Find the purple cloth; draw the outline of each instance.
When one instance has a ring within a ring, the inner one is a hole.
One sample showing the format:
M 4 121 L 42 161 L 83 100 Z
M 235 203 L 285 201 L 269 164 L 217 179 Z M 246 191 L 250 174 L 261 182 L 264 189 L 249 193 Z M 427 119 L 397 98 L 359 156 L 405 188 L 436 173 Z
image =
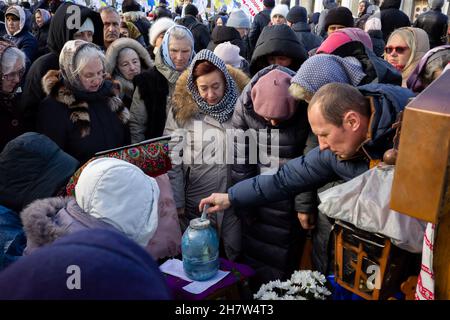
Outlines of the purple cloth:
M 203 300 L 218 290 L 228 287 L 236 283 L 244 280 L 254 275 L 254 270 L 250 267 L 246 265 L 235 263 L 222 258 L 220 258 L 220 270 L 227 271 L 231 271 L 228 275 L 220 281 L 201 293 L 199 294 L 194 294 L 190 293 L 182 288 L 190 283 L 190 282 L 168 274 L 164 274 L 166 278 L 166 282 L 171 290 L 173 295 L 176 300 Z

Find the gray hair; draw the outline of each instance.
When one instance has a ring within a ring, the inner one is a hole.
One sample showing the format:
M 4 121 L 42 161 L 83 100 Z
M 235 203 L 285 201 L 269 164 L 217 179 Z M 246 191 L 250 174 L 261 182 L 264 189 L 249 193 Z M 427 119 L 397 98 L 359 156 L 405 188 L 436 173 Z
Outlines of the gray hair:
M 182 40 L 187 38 L 191 43 L 191 49 L 194 50 L 194 41 L 191 34 L 187 28 L 180 26 L 176 25 L 174 26 L 168 30 L 171 39 L 172 37 L 178 40 Z
M 105 59 L 106 61 L 105 55 L 102 51 L 97 48 L 93 46 L 85 46 L 79 50 L 76 55 L 74 63 L 74 73 L 78 75 L 81 71 L 92 59 L 96 58 L 100 58 L 101 61 L 104 69 L 105 69 Z
M 99 11 L 100 14 L 104 12 L 108 14 L 109 13 L 114 13 L 120 17 L 120 15 L 118 11 L 114 7 L 110 6 L 104 6 L 106 7 L 101 7 Z
M 2 56 L 1 67 L 2 74 L 7 74 L 13 71 L 13 67 L 18 60 L 20 60 L 22 65 L 22 68 L 25 68 L 26 62 L 26 57 L 24 53 L 19 49 L 16 47 L 8 47 L 4 52 Z

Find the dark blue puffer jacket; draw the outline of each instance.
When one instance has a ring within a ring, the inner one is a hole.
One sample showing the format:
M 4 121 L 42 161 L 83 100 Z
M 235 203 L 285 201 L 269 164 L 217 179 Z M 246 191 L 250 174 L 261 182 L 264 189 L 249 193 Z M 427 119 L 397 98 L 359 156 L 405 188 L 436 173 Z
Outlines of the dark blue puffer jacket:
M 363 95 L 373 97 L 375 111 L 370 122 L 371 126 L 370 130 L 372 139 L 364 144 L 361 148 L 365 155 L 357 158 L 341 161 L 329 150 L 320 151 L 319 146 L 305 155 L 294 159 L 288 162 L 274 175 L 262 175 L 240 182 L 227 190 L 233 207 L 244 207 L 257 206 L 291 197 L 299 193 L 319 188 L 329 182 L 341 179 L 347 181 L 361 174 L 369 169 L 369 160 L 382 158 L 385 151 L 392 147 L 392 139 L 395 132 L 392 126 L 396 119 L 398 113 L 404 109 L 409 99 L 415 95 L 410 90 L 397 86 L 382 84 L 369 84 L 358 88 Z

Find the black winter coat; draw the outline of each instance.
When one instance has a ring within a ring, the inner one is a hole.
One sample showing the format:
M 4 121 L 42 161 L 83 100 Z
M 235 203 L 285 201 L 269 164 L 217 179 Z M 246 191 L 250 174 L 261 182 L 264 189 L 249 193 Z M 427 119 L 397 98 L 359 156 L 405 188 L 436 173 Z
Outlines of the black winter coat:
M 33 31 L 33 35 L 34 35 L 38 43 L 38 49 L 36 58 L 38 58 L 50 52 L 50 50 L 47 43 L 49 31 L 50 24 L 50 20 L 49 20 L 40 28 L 38 28 Z
M 248 35 L 251 47 L 252 52 L 253 51 L 255 47 L 259 37 L 264 27 L 268 25 L 271 19 L 270 18 L 271 10 L 273 10 L 269 8 L 265 8 L 264 10 L 255 15 L 250 31 Z
M 201 23 L 193 16 L 188 15 L 183 18 L 178 20 L 177 23 L 184 26 L 190 30 L 193 35 L 194 39 L 194 49 L 196 53 L 197 53 L 203 49 L 206 49 L 210 41 L 210 34 L 207 26 Z
M 308 192 L 291 197 L 287 200 L 271 203 L 265 206 L 250 208 L 240 208 L 234 213 L 241 217 L 243 238 L 242 245 L 243 261 L 256 270 L 256 276 L 252 278 L 251 285 L 256 289 L 263 283 L 273 280 L 287 278 L 298 266 L 302 240 L 304 235 L 297 218 L 297 212 L 306 212 L 313 213 L 316 209 L 315 192 Z M 260 71 L 245 88 L 238 101 L 232 119 L 233 128 L 245 130 L 254 129 L 262 134 L 260 130 L 268 130 L 267 139 L 258 140 L 258 150 L 254 151 L 258 154 L 257 164 L 249 163 L 249 143 L 247 139 L 244 144 L 235 143 L 235 157 L 237 157 L 236 151 L 245 150 L 245 164 L 239 164 L 235 159 L 232 169 L 232 184 L 253 177 L 270 168 L 270 164 L 259 158 L 259 153 L 263 150 L 270 150 L 270 138 L 273 129 L 279 130 L 279 155 L 280 165 L 300 155 L 316 146 L 317 142 L 311 131 L 307 117 L 307 106 L 303 103 L 299 103 L 297 113 L 290 119 L 275 128 L 270 126 L 262 117 L 255 113 L 251 97 L 251 89 L 261 77 L 274 69 L 279 69 L 293 76 L 295 72 L 283 67 L 272 65 Z
M 70 40 L 73 40 L 73 35 L 79 30 L 74 28 L 68 29 L 66 24 L 69 15 L 65 14 L 69 6 L 76 5 L 70 2 L 67 2 L 60 5 L 54 16 L 52 18 L 50 24 L 47 44 L 50 51 L 50 53 L 43 55 L 34 62 L 26 75 L 20 107 L 25 117 L 29 118 L 29 121 L 35 122 L 39 104 L 46 96 L 42 88 L 41 82 L 44 75 L 50 70 L 59 70 L 59 54 L 65 43 Z M 95 30 L 103 30 L 103 25 L 99 13 L 83 6 L 79 6 L 81 15 L 80 22 L 82 25 L 88 16 L 93 21 Z M 93 42 L 99 46 L 103 46 L 103 32 L 95 32 L 93 38 Z
M 412 25 L 407 15 L 399 9 L 401 4 L 401 0 L 385 0 L 380 7 L 380 16 L 382 27 L 383 39 L 386 43 L 390 34 L 396 29 L 403 27 L 408 27 Z
M 299 40 L 303 45 L 307 52 L 308 51 L 309 51 L 320 46 L 322 42 L 322 38 L 312 33 L 310 27 L 307 23 L 303 22 L 299 22 L 291 26 L 292 29 L 296 34 Z
M 426 31 L 429 37 L 430 49 L 441 45 L 445 45 L 447 42 L 448 17 L 442 13 L 440 9 L 432 9 L 420 15 L 419 16 L 413 26 L 422 29 Z
M 123 146 L 130 143 L 129 129 L 126 124 L 129 117 L 128 110 L 123 108 L 122 103 L 119 98 L 115 97 L 111 81 L 105 81 L 102 87 L 95 93 L 91 93 L 68 89 L 61 81 L 57 81 L 57 71 L 52 70 L 43 78 L 44 90 L 50 95 L 40 104 L 37 123 L 37 130 L 51 138 L 56 143 L 66 152 L 71 155 L 83 164 L 98 152 Z M 69 108 L 68 101 L 72 101 Z

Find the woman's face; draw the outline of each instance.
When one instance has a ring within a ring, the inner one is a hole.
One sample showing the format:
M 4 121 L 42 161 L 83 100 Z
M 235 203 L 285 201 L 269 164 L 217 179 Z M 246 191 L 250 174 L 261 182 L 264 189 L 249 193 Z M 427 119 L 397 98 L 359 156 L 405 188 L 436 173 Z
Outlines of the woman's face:
M 198 77 L 196 81 L 197 89 L 201 97 L 210 105 L 214 105 L 220 102 L 224 96 L 226 85 L 222 72 L 218 70 L 214 70 L 214 71 L 204 75 Z
M 223 26 L 224 25 L 222 19 L 219 17 L 216 22 L 216 25 L 219 26 Z
M 38 10 L 35 15 L 35 20 L 38 27 L 41 28 L 44 23 L 44 20 L 40 12 Z
M 289 57 L 283 56 L 268 56 L 267 60 L 270 65 L 272 65 L 276 64 L 281 66 L 288 67 L 291 65 L 292 61 L 293 60 Z
M 271 21 L 273 25 L 279 25 L 286 24 L 287 22 L 284 16 L 277 14 L 276 14 L 272 17 Z
M 25 70 L 23 66 L 23 65 L 19 59 L 17 59 L 16 62 L 13 67 L 12 71 L 7 73 L 2 76 L 2 92 L 7 93 L 12 93 L 13 91 L 20 82 L 24 74 Z
M 12 15 L 8 15 L 6 18 L 6 25 L 8 29 L 8 30 L 13 36 L 20 28 L 20 21 L 17 17 Z
M 82 86 L 87 92 L 95 92 L 99 89 L 103 82 L 104 78 L 104 68 L 102 62 L 100 58 L 94 58 L 89 61 L 83 69 L 81 69 L 79 76 Z
M 385 48 L 385 59 L 398 70 L 402 71 L 406 65 L 409 59 L 411 54 L 411 50 L 408 46 L 406 42 L 398 35 L 394 35 L 389 39 L 388 43 Z
M 125 50 L 119 54 L 118 61 L 118 68 L 120 72 L 127 80 L 131 81 L 137 75 L 141 72 L 141 64 L 138 54 L 133 50 Z
M 179 40 L 171 36 L 169 46 L 169 52 L 170 58 L 175 66 L 176 71 L 184 71 L 188 65 L 190 59 L 192 47 L 191 49 L 191 42 L 186 38 Z

